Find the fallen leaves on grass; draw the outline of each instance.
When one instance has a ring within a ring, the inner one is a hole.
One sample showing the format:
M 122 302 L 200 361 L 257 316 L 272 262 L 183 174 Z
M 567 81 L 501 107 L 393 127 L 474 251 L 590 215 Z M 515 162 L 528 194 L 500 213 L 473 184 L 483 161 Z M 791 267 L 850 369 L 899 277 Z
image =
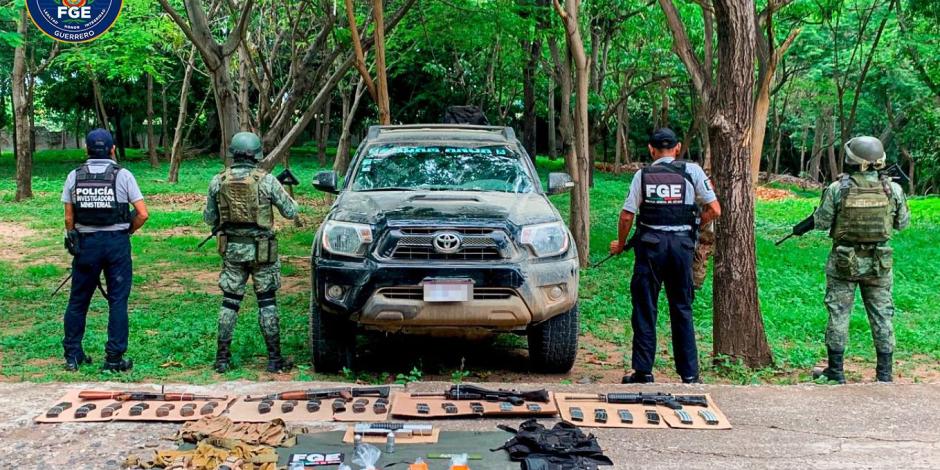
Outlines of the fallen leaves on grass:
M 790 198 L 794 196 L 791 191 L 784 189 L 780 189 L 758 186 L 756 189 L 756 194 L 758 199 L 766 201 L 775 201 Z

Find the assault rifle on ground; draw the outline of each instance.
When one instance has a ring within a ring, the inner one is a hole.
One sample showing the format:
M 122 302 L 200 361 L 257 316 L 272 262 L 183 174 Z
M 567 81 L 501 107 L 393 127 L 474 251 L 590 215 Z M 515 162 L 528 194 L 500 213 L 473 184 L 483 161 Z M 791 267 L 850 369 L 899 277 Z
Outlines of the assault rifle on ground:
M 526 401 L 533 402 L 549 403 L 550 399 L 549 394 L 545 389 L 522 392 L 514 390 L 491 390 L 473 385 L 461 385 L 452 385 L 445 393 L 424 393 L 412 394 L 413 397 L 443 397 L 449 400 L 470 401 L 507 402 L 515 406 L 523 405 Z
M 130 391 L 83 391 L 78 394 L 80 399 L 93 401 L 98 400 L 133 401 L 195 401 L 224 400 L 228 397 L 216 397 L 205 395 L 198 395 L 190 393 L 173 393 Z
M 709 407 L 707 399 L 704 395 L 675 395 L 667 393 L 658 392 L 654 393 L 640 393 L 620 393 L 600 394 L 593 396 L 569 397 L 565 400 L 572 401 L 591 401 L 598 400 L 612 404 L 624 404 L 661 405 L 676 410 L 680 409 L 684 406 L 696 406 Z
M 373 388 L 347 388 L 325 389 L 313 389 L 283 392 L 261 396 L 250 396 L 245 398 L 245 402 L 275 400 L 300 400 L 342 399 L 345 401 L 350 401 L 356 397 L 369 397 L 388 398 L 390 391 L 389 387 L 375 387 Z

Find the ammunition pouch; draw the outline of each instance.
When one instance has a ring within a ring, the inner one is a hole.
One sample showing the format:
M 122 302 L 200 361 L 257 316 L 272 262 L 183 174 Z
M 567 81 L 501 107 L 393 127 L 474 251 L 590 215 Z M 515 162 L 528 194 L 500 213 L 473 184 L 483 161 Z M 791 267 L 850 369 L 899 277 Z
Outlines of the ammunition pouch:
M 217 245 L 218 249 L 218 253 L 222 256 L 224 256 L 226 251 L 227 245 L 229 239 L 227 235 L 223 234 L 218 234 L 218 241 Z
M 277 243 L 276 238 L 268 238 L 264 237 L 255 239 L 256 257 L 256 263 L 263 264 L 273 263 L 278 260 Z
M 836 272 L 842 276 L 851 278 L 858 277 L 860 273 L 858 258 L 854 247 L 841 245 L 834 246 L 835 258 L 834 260 Z
M 254 262 L 260 264 L 274 263 L 278 258 L 278 246 L 276 238 L 272 237 L 260 236 L 256 237 L 220 234 L 218 246 L 220 255 L 225 256 L 227 245 L 230 243 L 236 243 L 254 245 L 255 249 L 255 257 Z
M 881 246 L 874 249 L 874 258 L 873 266 L 874 270 L 879 277 L 890 273 L 893 267 L 893 248 L 886 246 Z

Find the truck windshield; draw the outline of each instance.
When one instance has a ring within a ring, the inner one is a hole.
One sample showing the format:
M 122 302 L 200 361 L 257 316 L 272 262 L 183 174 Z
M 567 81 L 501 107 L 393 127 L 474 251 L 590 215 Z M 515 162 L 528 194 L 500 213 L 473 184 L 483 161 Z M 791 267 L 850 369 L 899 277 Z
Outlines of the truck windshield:
M 533 191 L 533 183 L 518 154 L 504 146 L 470 147 L 442 146 L 408 146 L 393 145 L 372 147 L 361 160 L 351 185 L 352 191 L 419 190 L 489 191 L 524 193 Z

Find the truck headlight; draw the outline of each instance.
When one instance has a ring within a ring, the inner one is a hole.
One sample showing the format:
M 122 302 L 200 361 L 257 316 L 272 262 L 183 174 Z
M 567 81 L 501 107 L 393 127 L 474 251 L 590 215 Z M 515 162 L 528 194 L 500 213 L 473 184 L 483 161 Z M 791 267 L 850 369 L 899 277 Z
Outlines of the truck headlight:
M 363 224 L 336 221 L 330 220 L 325 223 L 322 236 L 322 244 L 323 248 L 332 253 L 346 256 L 359 257 L 363 257 L 367 251 L 368 245 L 373 241 L 371 226 Z
M 562 222 L 553 222 L 522 227 L 521 236 L 521 243 L 529 246 L 536 257 L 544 257 L 555 256 L 563 253 L 568 249 L 569 243 L 568 233 Z

